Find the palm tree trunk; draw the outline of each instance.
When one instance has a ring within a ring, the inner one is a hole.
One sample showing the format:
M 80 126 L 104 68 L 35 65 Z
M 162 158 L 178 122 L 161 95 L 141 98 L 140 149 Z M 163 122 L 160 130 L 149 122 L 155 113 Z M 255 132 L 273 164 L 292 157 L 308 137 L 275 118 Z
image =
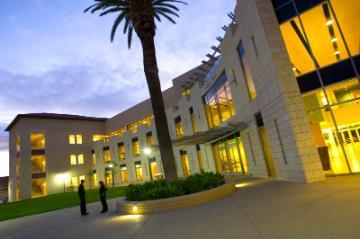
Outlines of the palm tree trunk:
M 159 76 L 157 63 L 155 46 L 154 41 L 154 37 L 149 34 L 145 36 L 140 38 L 142 44 L 144 65 L 144 69 L 148 85 L 152 107 L 154 116 L 157 135 L 159 143 L 160 152 L 161 158 L 163 165 L 165 176 L 166 181 L 172 181 L 177 179 L 177 175 L 174 154 L 172 146 L 171 139 L 169 132 L 163 97 L 161 89 Z

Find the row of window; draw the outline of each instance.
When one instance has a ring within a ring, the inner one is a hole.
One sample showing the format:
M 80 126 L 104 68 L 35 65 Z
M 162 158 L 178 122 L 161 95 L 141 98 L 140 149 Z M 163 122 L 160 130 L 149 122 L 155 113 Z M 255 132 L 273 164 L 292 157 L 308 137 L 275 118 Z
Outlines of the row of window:
M 141 150 L 140 143 L 138 137 L 136 137 L 132 139 L 132 148 L 133 156 L 137 157 L 141 154 Z M 118 151 L 119 159 L 120 161 L 124 161 L 126 159 L 125 154 L 126 156 L 125 151 L 126 151 L 125 146 L 123 142 L 119 142 L 121 143 L 118 143 Z M 111 156 L 110 147 L 104 147 L 103 150 L 104 163 L 110 163 L 111 161 Z M 146 135 L 146 142 L 148 146 L 149 146 L 153 145 L 154 141 L 153 142 L 152 132 L 148 132 Z M 94 151 L 93 154 L 93 165 L 96 165 L 96 156 Z M 98 157 L 100 161 L 100 154 L 98 151 Z
M 143 119 L 130 124 L 115 131 L 111 132 L 110 136 L 112 136 L 116 135 L 120 138 L 122 138 L 124 133 L 124 132 L 128 131 L 132 131 L 133 133 L 137 133 L 138 131 L 138 127 L 141 125 L 147 125 L 147 127 L 149 127 L 151 126 L 151 122 L 154 118 L 154 116 L 152 115 Z

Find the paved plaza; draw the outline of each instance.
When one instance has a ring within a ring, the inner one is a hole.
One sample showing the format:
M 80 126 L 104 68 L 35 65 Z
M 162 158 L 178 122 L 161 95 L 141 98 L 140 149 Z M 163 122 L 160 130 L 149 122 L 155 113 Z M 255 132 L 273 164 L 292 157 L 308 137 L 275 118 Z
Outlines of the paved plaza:
M 360 209 L 360 175 L 348 176 L 330 177 L 324 182 L 306 185 L 265 179 L 243 179 L 238 190 L 229 197 L 204 205 L 146 216 L 118 216 L 115 212 L 115 200 L 110 201 L 111 212 L 105 215 L 99 213 L 101 208 L 98 203 L 87 205 L 91 214 L 86 217 L 81 217 L 78 208 L 73 208 L 7 221 L 0 223 L 0 239 L 42 239 L 46 238 L 55 239 L 59 238 L 104 239 L 159 239 L 163 238 L 180 239 L 189 238 L 220 239 L 224 238 L 245 239 L 333 239 L 360 239 L 359 227 Z

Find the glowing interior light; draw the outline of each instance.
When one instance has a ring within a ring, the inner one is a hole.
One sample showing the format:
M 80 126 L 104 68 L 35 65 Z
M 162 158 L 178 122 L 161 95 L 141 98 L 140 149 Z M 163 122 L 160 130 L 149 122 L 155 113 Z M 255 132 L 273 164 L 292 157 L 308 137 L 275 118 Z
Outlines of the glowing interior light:
M 337 37 L 333 37 L 331 40 L 332 43 L 333 41 L 333 43 L 338 41 L 338 38 Z
M 327 99 L 324 97 L 322 97 L 322 101 L 323 105 L 328 105 Z
M 340 51 L 338 50 L 334 52 L 335 55 L 339 55 L 340 53 Z
M 138 211 L 138 208 L 135 204 L 132 208 L 133 211 L 136 212 Z
M 334 21 L 331 19 L 330 19 L 326 22 L 326 26 L 328 26 L 332 25 Z

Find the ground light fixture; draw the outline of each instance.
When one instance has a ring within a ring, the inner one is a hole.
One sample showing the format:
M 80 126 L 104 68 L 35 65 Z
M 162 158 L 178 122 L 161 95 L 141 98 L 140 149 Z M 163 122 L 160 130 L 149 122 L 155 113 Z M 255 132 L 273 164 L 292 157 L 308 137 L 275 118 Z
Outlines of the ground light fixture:
M 235 183 L 235 188 L 242 188 L 248 186 L 248 183 L 237 183 L 236 185 Z
M 138 211 L 138 206 L 136 205 L 135 204 L 132 208 L 132 212 L 135 213 L 139 212 Z

